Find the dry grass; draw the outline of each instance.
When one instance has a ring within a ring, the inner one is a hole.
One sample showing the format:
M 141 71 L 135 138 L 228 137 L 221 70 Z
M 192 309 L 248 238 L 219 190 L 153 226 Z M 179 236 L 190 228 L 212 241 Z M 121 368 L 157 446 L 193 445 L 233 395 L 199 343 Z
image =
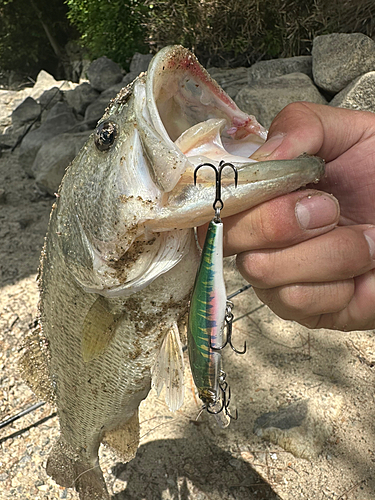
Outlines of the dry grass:
M 180 43 L 194 50 L 200 60 L 206 65 L 233 66 L 251 64 L 259 59 L 281 57 L 288 57 L 310 53 L 314 36 L 335 32 L 361 32 L 371 36 L 375 35 L 375 3 L 371 0 L 230 0 L 161 0 L 157 2 L 147 0 L 145 4 L 153 6 L 151 14 L 144 22 L 148 36 L 148 42 L 154 50 L 169 44 Z

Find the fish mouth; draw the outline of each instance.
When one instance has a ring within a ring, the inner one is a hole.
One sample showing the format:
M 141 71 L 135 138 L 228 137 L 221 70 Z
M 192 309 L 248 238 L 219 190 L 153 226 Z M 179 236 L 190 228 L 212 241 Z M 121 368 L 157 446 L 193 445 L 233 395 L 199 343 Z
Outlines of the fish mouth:
M 200 64 L 194 55 L 182 46 L 171 46 L 163 49 L 153 58 L 148 71 L 146 87 L 147 108 L 155 131 L 166 141 L 171 149 L 178 150 L 189 159 L 189 163 L 195 166 L 208 160 L 217 166 L 221 160 L 233 163 L 239 166 L 256 161 L 249 158 L 264 142 L 268 132 L 257 122 L 256 118 L 241 111 L 234 102 Z

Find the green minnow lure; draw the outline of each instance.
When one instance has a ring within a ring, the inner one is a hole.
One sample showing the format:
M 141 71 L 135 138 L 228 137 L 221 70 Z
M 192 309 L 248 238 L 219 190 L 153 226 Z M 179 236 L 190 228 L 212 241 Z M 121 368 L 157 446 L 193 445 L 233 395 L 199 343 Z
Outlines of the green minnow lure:
M 235 176 L 235 185 L 237 185 L 237 172 L 234 165 L 221 161 L 218 171 L 214 165 L 206 163 L 198 166 L 195 171 L 194 178 L 195 184 L 197 171 L 200 167 L 207 166 L 214 168 L 216 175 L 216 197 L 213 207 L 215 211 L 215 215 L 209 225 L 195 282 L 190 303 L 188 323 L 188 348 L 190 365 L 194 381 L 200 398 L 204 404 L 203 408 L 216 416 L 220 425 L 224 427 L 229 425 L 230 418 L 236 418 L 229 413 L 230 391 L 229 387 L 225 379 L 226 375 L 222 368 L 222 364 L 220 351 L 228 342 L 233 349 L 231 341 L 231 325 L 233 318 L 231 311 L 231 303 L 227 302 L 223 271 L 223 224 L 220 218 L 220 212 L 223 206 L 220 194 L 221 171 L 228 166 L 234 170 Z M 225 325 L 227 325 L 226 341 L 223 343 Z

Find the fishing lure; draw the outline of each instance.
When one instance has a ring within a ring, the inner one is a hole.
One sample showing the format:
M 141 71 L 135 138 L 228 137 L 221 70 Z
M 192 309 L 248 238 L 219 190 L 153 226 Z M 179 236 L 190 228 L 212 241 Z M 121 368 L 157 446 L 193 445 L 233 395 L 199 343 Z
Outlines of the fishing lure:
M 227 300 L 223 272 L 223 224 L 220 218 L 220 212 L 224 206 L 221 197 L 221 175 L 224 168 L 229 167 L 233 169 L 234 173 L 235 186 L 237 186 L 238 172 L 232 164 L 221 161 L 218 169 L 210 163 L 203 163 L 196 168 L 194 174 L 194 183 L 197 183 L 197 173 L 200 167 L 208 166 L 214 169 L 216 177 L 216 196 L 213 205 L 215 215 L 209 225 L 195 282 L 190 303 L 188 322 L 188 347 L 189 359 L 194 382 L 198 390 L 199 397 L 204 403 L 202 410 L 206 409 L 208 413 L 214 414 L 222 427 L 229 425 L 230 419 L 237 419 L 237 409 L 235 416 L 231 415 L 229 410 L 230 396 L 230 389 L 226 380 L 226 375 L 222 368 L 222 363 L 220 351 L 229 343 L 233 350 L 239 354 L 246 352 L 246 343 L 242 352 L 238 351 L 233 347 L 231 338 L 233 315 L 232 310 L 233 304 Z M 226 324 L 227 329 L 225 343 L 223 331 Z

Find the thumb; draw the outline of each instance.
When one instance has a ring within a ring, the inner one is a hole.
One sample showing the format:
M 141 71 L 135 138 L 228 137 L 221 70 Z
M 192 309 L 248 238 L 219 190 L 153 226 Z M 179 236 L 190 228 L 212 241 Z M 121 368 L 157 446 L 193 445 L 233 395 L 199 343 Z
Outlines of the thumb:
M 322 157 L 327 161 L 331 161 L 350 148 L 361 139 L 365 125 L 364 116 L 365 112 L 361 112 L 305 102 L 295 102 L 285 107 L 275 118 L 270 127 L 267 140 L 250 158 L 258 161 L 294 158 L 305 153 Z

